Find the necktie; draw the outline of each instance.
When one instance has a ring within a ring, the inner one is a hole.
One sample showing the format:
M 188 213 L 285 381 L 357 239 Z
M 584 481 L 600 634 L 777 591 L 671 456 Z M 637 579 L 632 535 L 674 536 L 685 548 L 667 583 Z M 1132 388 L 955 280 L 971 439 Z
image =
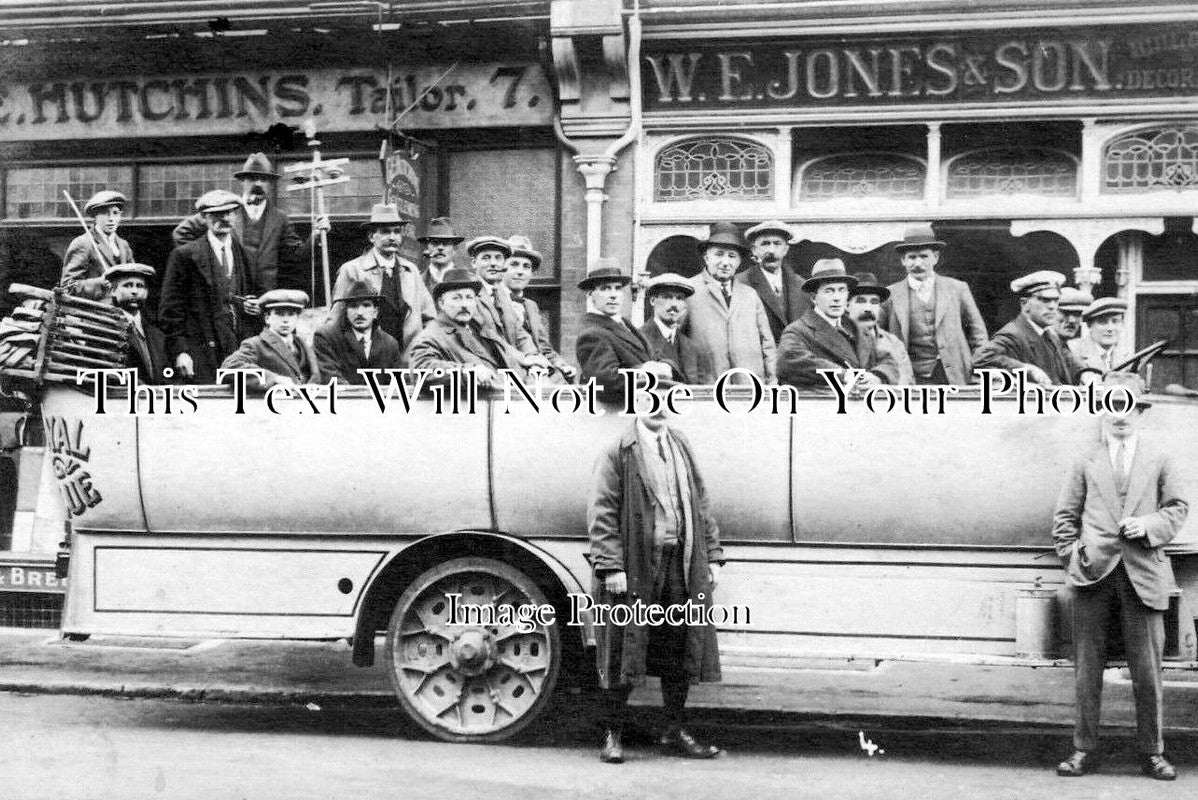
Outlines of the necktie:
M 732 288 L 730 283 L 722 284 L 722 289 L 723 297 L 725 301 L 726 305 L 730 307 L 732 296 Z
M 773 290 L 775 294 L 778 298 L 782 298 L 782 286 L 779 284 L 773 284 Z
M 369 352 L 369 344 L 366 335 L 359 335 L 358 340 L 364 356 L 368 358 Z
M 669 462 L 665 445 L 665 436 L 658 436 L 657 439 L 659 454 L 663 462 L 668 468 Z
M 1129 476 L 1127 471 L 1126 460 L 1127 450 L 1126 445 L 1122 440 L 1117 444 L 1115 457 L 1116 463 L 1115 475 L 1118 489 L 1122 492 L 1126 491 Z

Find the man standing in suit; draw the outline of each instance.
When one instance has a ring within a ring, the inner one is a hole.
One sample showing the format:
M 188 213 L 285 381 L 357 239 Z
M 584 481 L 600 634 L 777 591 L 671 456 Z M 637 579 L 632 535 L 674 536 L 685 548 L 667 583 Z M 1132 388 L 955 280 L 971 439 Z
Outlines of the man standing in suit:
M 398 343 L 390 334 L 378 327 L 379 305 L 383 300 L 379 292 L 362 280 L 351 285 L 345 292 L 334 299 L 334 303 L 344 303 L 344 322 L 328 322 L 314 333 L 313 347 L 323 380 L 335 377 L 342 383 L 352 385 L 365 385 L 367 379 L 359 373 L 358 369 L 399 369 L 403 367 L 402 352 Z
M 1010 371 L 1026 370 L 1030 381 L 1039 385 L 1078 385 L 1084 367 L 1052 328 L 1057 319 L 1060 288 L 1066 279 L 1063 274 L 1050 271 L 1039 271 L 1012 281 L 1011 290 L 1020 296 L 1021 313 L 980 347 L 975 354 L 975 366 L 979 368 L 998 368 Z
M 801 290 L 801 280 L 793 271 L 786 268 L 784 262 L 790 246 L 794 241 L 790 229 L 781 221 L 771 220 L 751 227 L 745 233 L 745 238 L 749 244 L 754 264 L 738 275 L 736 280 L 754 289 L 757 293 L 765 309 L 775 343 L 779 339 L 784 328 L 812 307 L 811 298 Z
M 148 283 L 155 275 L 154 268 L 145 264 L 130 263 L 113 265 L 106 270 L 103 276 L 111 287 L 110 298 L 113 305 L 125 312 L 130 322 L 129 335 L 129 349 L 125 366 L 137 368 L 139 382 L 154 385 L 162 383 L 164 379 L 163 370 L 169 366 L 163 333 L 146 319 L 142 312 L 148 295 Z
M 1157 780 L 1175 780 L 1176 772 L 1164 755 L 1161 670 L 1165 637 L 1164 617 L 1175 582 L 1170 562 L 1162 547 L 1178 534 L 1188 514 L 1188 504 L 1175 461 L 1138 435 L 1139 416 L 1151 404 L 1142 401 L 1126 416 L 1105 415 L 1102 419 L 1103 442 L 1092 448 L 1072 465 L 1058 499 L 1052 533 L 1055 550 L 1066 563 L 1066 577 L 1075 590 L 1072 612 L 1075 656 L 1076 715 L 1073 754 L 1057 766 L 1059 776 L 1077 777 L 1095 770 L 1108 625 L 1112 616 L 1118 614 L 1135 696 L 1138 745 L 1143 773 Z M 1135 374 L 1114 373 L 1107 378 L 1139 394 L 1144 385 Z
M 539 351 L 551 368 L 561 374 L 568 382 L 578 374 L 578 370 L 570 364 L 553 348 L 548 329 L 538 304 L 525 293 L 534 272 L 540 267 L 543 260 L 542 254 L 533 248 L 530 240 L 522 236 L 513 236 L 508 239 L 511 249 L 503 279 L 503 287 L 507 294 L 519 325 L 531 336 Z
M 777 374 L 780 382 L 801 387 L 828 387 L 827 381 L 817 370 L 830 369 L 841 371 L 840 382 L 846 382 L 848 369 L 866 370 L 853 386 L 862 389 L 882 384 L 896 384 L 900 378 L 898 368 L 891 355 L 878 350 L 875 337 L 863 335 L 846 315 L 850 291 L 857 283 L 857 279 L 847 274 L 844 263 L 838 259 L 820 259 L 813 266 L 811 276 L 802 286 L 813 298 L 813 308 L 785 329 L 778 350 Z
M 422 275 L 429 292 L 441 281 L 448 270 L 455 268 L 454 259 L 456 246 L 464 241 L 464 237 L 458 235 L 454 232 L 451 221 L 448 217 L 436 217 L 431 220 L 424 235 L 418 238 L 419 242 L 424 245 L 428 263 Z
M 913 370 L 904 343 L 895 335 L 879 326 L 882 305 L 890 296 L 889 289 L 881 285 L 873 273 L 861 272 L 854 275 L 858 283 L 850 289 L 847 315 L 856 325 L 860 335 L 873 338 L 880 353 L 889 354 L 897 366 L 899 375 L 897 383 L 903 385 L 910 385 L 915 383 Z
M 700 371 L 698 354 L 693 343 L 681 330 L 681 323 L 685 316 L 687 308 L 687 300 L 694 292 L 694 286 L 686 279 L 677 273 L 665 273 L 651 278 L 644 294 L 652 310 L 652 318 L 638 329 L 649 346 L 652 359 L 669 364 L 673 369 L 673 379 L 682 383 L 694 383 Z
M 974 351 L 987 340 L 986 327 L 968 285 L 961 281 L 941 275 L 935 272 L 946 244 L 935 239 L 930 227 L 910 228 L 896 248 L 908 277 L 889 286 L 890 299 L 884 308 L 884 327 L 904 341 L 918 384 L 963 385 L 975 382 L 972 370 Z
M 263 311 L 265 327 L 261 334 L 245 339 L 238 350 L 228 356 L 221 365 L 221 369 L 262 369 L 266 376 L 261 380 L 254 379 L 249 385 L 264 391 L 276 385 L 291 386 L 324 382 L 315 354 L 310 346 L 295 334 L 301 313 L 308 303 L 308 296 L 300 290 L 276 289 L 263 294 L 258 302 Z
M 674 369 L 667 363 L 653 359 L 649 346 L 644 338 L 622 314 L 627 287 L 631 282 L 631 277 L 623 272 L 614 258 L 599 258 L 590 272 L 577 286 L 587 294 L 587 309 L 575 347 L 580 367 L 580 381 L 585 383 L 594 377 L 603 390 L 599 397 L 608 402 L 616 402 L 623 396 L 624 385 L 619 369 L 640 369 L 648 371 L 663 379 L 671 379 Z
M 764 306 L 754 289 L 733 280 L 743 260 L 751 254 L 733 223 L 724 222 L 713 225 L 709 238 L 699 244 L 704 261 L 704 270 L 691 280 L 696 290 L 689 300 L 685 331 L 693 341 L 707 371 L 698 377 L 698 383 L 714 383 L 724 371 L 734 368 L 744 368 L 754 372 L 764 383 L 775 383 L 774 368 L 776 345 Z M 748 384 L 748 377 L 738 374 L 731 379 L 731 384 Z
M 252 261 L 232 233 L 234 215 L 242 202 L 239 197 L 225 190 L 212 190 L 198 199 L 196 206 L 207 231 L 203 237 L 176 247 L 169 256 L 160 297 L 159 321 L 166 338 L 167 353 L 179 377 L 195 383 L 214 383 L 216 367 L 247 337 L 256 331 L 261 313 L 257 297 L 262 292 L 260 280 Z
M 1067 343 L 1071 352 L 1088 368 L 1103 375 L 1131 356 L 1131 350 L 1121 342 L 1128 302 L 1120 298 L 1106 297 L 1092 302 L 1081 315 L 1087 327 L 1086 334 Z
M 474 372 L 480 388 L 493 388 L 503 384 L 499 369 L 511 369 L 519 376 L 533 379 L 547 374 L 547 367 L 543 358 L 538 355 L 529 356 L 518 351 L 490 325 L 479 322 L 476 308 L 482 281 L 469 270 L 455 269 L 447 272 L 433 290 L 439 315 L 417 336 L 410 349 L 409 356 L 411 368 L 429 370 L 429 381 L 445 380 L 445 375 L 454 372 Z M 442 376 L 433 375 L 434 370 L 441 370 Z
M 233 176 L 242 186 L 242 204 L 232 218 L 233 235 L 243 248 L 254 272 L 258 274 L 263 292 L 275 288 L 308 289 L 309 273 L 303 266 L 307 261 L 310 239 L 302 239 L 295 231 L 287 215 L 277 208 L 276 184 L 280 176 L 267 156 L 262 153 L 253 153 Z M 200 214 L 194 214 L 181 222 L 171 233 L 175 245 L 180 246 L 203 236 L 206 230 Z M 328 216 L 316 220 L 312 235 L 331 229 Z
M 122 193 L 104 189 L 92 196 L 84 205 L 83 214 L 93 219 L 89 230 L 71 241 L 64 255 L 60 285 L 71 293 L 98 300 L 105 296 L 110 287 L 103 277 L 105 270 L 114 265 L 131 263 L 135 260 L 128 242 L 117 235 L 116 231 L 122 218 L 127 199 Z
M 341 265 L 337 275 L 333 293 L 334 297 L 345 295 L 353 284 L 363 282 L 382 298 L 379 308 L 378 326 L 398 341 L 402 351 L 409 347 L 422 328 L 437 315 L 435 306 L 415 264 L 399 255 L 403 239 L 410 229 L 410 221 L 402 216 L 395 204 L 374 204 L 368 221 L 364 225 L 372 247 L 368 252 Z M 345 324 L 345 304 L 334 304 L 328 319 L 339 327 Z

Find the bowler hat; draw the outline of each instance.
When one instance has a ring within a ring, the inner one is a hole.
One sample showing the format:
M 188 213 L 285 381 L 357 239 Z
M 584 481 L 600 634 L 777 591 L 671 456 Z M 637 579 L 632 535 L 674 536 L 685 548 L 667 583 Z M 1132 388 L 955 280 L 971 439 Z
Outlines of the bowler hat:
M 431 240 L 451 242 L 457 244 L 464 241 L 465 237 L 456 235 L 453 229 L 450 218 L 446 217 L 437 217 L 430 220 L 423 236 L 418 237 L 418 241 L 422 243 L 426 243 Z
M 790 245 L 795 243 L 794 235 L 788 226 L 783 222 L 776 220 L 768 220 L 753 226 L 746 230 L 743 238 L 751 244 L 755 237 L 767 233 L 775 233 L 780 234 Z
M 542 254 L 533 248 L 531 242 L 527 237 L 519 235 L 512 235 L 507 241 L 512 250 L 508 257 L 523 257 L 529 259 L 532 263 L 532 269 L 535 270 L 541 266 L 543 259 Z
M 481 250 L 490 249 L 501 251 L 506 259 L 511 254 L 512 248 L 508 241 L 497 236 L 487 235 L 472 238 L 468 243 L 466 247 L 468 256 L 472 258 Z
M 153 278 L 156 273 L 155 269 L 151 266 L 138 263 L 123 263 L 110 266 L 104 271 L 103 275 L 104 279 L 113 282 L 123 277 L 132 276 L 136 276 L 148 279 Z
M 195 208 L 202 213 L 215 213 L 233 210 L 244 206 L 241 198 L 232 192 L 221 189 L 216 189 L 205 193 L 196 201 Z
M 380 300 L 382 296 L 380 292 L 374 289 L 368 282 L 360 280 L 356 280 L 343 291 L 335 295 L 333 302 L 350 302 L 360 300 Z
M 851 291 L 857 285 L 857 278 L 848 274 L 844 262 L 840 259 L 818 259 L 812 267 L 811 275 L 802 285 L 802 292 L 812 293 L 825 283 L 840 282 L 846 283 Z
M 1082 318 L 1086 323 L 1108 316 L 1119 314 L 1126 314 L 1128 304 L 1126 300 L 1114 297 L 1104 297 L 1096 300 L 1089 305 L 1082 314 Z
M 618 260 L 610 257 L 599 257 L 594 263 L 588 274 L 577 284 L 580 290 L 589 292 L 599 284 L 612 281 L 616 281 L 624 285 L 631 283 L 631 276 L 627 274 L 620 268 Z
M 482 282 L 471 269 L 453 268 L 445 272 L 443 279 L 432 288 L 431 292 L 435 301 L 447 291 L 465 288 L 472 288 L 476 293 L 482 289 Z
M 275 171 L 272 163 L 264 153 L 259 152 L 253 154 L 248 157 L 240 170 L 234 173 L 234 178 L 239 179 L 258 176 L 277 179 L 281 176 Z
M 895 250 L 900 253 L 907 250 L 920 249 L 934 249 L 939 250 L 946 247 L 944 242 L 936 239 L 930 226 L 916 226 L 906 229 L 903 240 L 895 245 Z
M 363 228 L 372 228 L 378 226 L 388 226 L 408 223 L 413 220 L 400 213 L 396 204 L 377 203 L 372 206 L 370 218 L 361 224 Z
M 1087 307 L 1093 303 L 1093 298 L 1091 294 L 1074 287 L 1065 286 L 1061 288 L 1061 294 L 1058 307 L 1062 312 L 1067 311 L 1083 312 Z
M 718 222 L 711 226 L 709 237 L 699 243 L 699 253 L 705 253 L 709 247 L 714 246 L 728 247 L 737 250 L 745 257 L 749 256 L 751 252 L 738 228 L 732 222 Z
M 890 296 L 890 290 L 885 286 L 881 284 L 875 274 L 871 272 L 859 272 L 854 274 L 856 281 L 856 286 L 850 288 L 850 297 L 865 294 L 876 294 L 880 296 L 881 301 L 886 301 Z
M 652 278 L 648 283 L 645 293 L 646 299 L 664 290 L 671 289 L 683 292 L 687 296 L 693 295 L 695 289 L 694 285 L 680 274 L 670 272 L 658 275 Z
M 1030 296 L 1047 289 L 1059 290 L 1066 281 L 1065 276 L 1059 272 L 1044 270 L 1040 270 L 1013 280 L 1010 284 L 1011 291 L 1021 296 Z
M 303 291 L 291 289 L 274 289 L 259 295 L 258 302 L 260 308 L 264 311 L 277 307 L 285 307 L 301 310 L 308 306 L 308 295 Z
M 127 205 L 128 201 L 125 195 L 119 192 L 111 190 L 101 190 L 92 196 L 84 205 L 83 212 L 86 215 L 91 215 L 107 207 L 115 206 L 123 208 Z

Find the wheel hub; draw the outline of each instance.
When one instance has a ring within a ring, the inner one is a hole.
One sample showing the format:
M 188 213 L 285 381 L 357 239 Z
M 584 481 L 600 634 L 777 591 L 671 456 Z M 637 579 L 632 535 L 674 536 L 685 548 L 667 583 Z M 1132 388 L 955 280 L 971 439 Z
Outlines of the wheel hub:
M 455 667 L 463 673 L 472 676 L 480 675 L 490 669 L 495 662 L 496 647 L 488 631 L 484 629 L 472 629 L 463 632 L 454 638 L 450 646 L 450 655 Z

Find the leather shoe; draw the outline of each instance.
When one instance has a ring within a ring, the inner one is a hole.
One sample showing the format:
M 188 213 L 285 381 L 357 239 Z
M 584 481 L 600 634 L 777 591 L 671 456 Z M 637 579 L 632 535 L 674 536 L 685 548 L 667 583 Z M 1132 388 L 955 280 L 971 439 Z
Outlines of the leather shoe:
M 1176 770 L 1163 754 L 1145 755 L 1141 757 L 1141 771 L 1147 776 L 1155 780 L 1170 781 L 1175 780 L 1177 776 Z
M 661 737 L 659 744 L 669 750 L 686 758 L 701 759 L 708 759 L 720 756 L 724 752 L 719 748 L 713 745 L 703 744 L 697 741 L 684 729 L 677 727 L 669 730 Z
M 620 731 L 610 729 L 606 731 L 603 745 L 601 749 L 600 760 L 604 763 L 620 764 L 624 762 L 624 756 Z
M 1076 749 L 1068 758 L 1057 765 L 1057 775 L 1065 777 L 1079 777 L 1095 771 L 1098 765 L 1096 757 L 1091 753 Z

